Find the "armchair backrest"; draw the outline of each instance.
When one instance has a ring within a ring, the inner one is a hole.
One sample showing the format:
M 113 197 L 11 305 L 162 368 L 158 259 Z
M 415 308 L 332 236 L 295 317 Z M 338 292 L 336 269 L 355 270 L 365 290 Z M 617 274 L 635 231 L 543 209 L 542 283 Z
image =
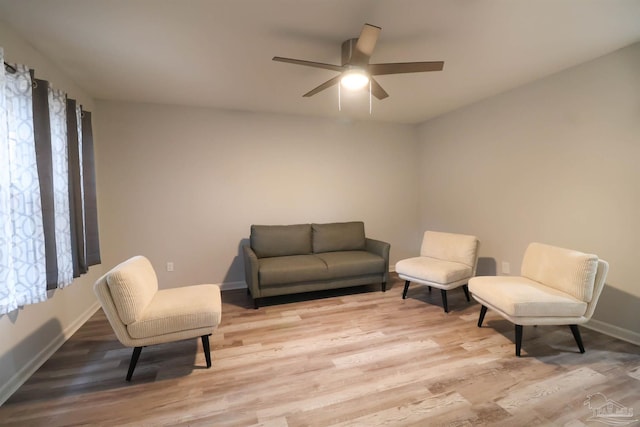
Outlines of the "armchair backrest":
M 420 254 L 422 256 L 460 263 L 467 265 L 473 268 L 474 276 L 477 263 L 479 241 L 476 236 L 432 231 L 426 231 L 424 234 Z
M 521 269 L 521 275 L 572 296 L 587 303 L 591 302 L 594 296 L 594 289 L 599 263 L 596 255 L 534 242 L 530 244 L 525 252 Z
M 584 317 L 590 319 L 594 313 L 597 302 L 601 294 L 605 284 L 605 280 L 608 272 L 609 266 L 608 262 L 599 258 L 597 270 L 594 282 L 594 286 L 593 295 L 591 300 L 588 304 Z
M 145 309 L 158 290 L 157 276 L 149 260 L 142 256 L 136 256 L 116 266 L 96 281 L 94 285 L 94 291 L 118 339 L 125 345 L 131 346 L 131 338 L 127 331 L 126 326 L 140 319 Z

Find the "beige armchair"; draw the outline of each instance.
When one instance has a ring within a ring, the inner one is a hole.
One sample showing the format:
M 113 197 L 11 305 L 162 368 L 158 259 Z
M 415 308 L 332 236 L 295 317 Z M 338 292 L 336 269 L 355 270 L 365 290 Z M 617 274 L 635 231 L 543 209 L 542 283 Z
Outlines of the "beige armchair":
M 209 337 L 221 321 L 221 300 L 219 286 L 210 284 L 190 286 L 162 290 L 158 290 L 157 276 L 149 260 L 142 256 L 136 256 L 120 264 L 101 277 L 94 285 L 94 291 L 119 341 L 125 346 L 134 348 L 126 379 L 130 381 L 142 349 L 141 347 L 193 338 L 201 337 L 206 360 L 207 368 L 211 367 L 211 359 L 209 343 Z
M 444 311 L 448 313 L 447 291 L 462 286 L 468 302 L 470 300 L 467 285 L 469 279 L 475 275 L 477 263 L 479 241 L 476 236 L 430 231 L 426 231 L 424 234 L 419 257 L 405 259 L 396 263 L 395 270 L 400 278 L 406 281 L 402 297 L 405 300 L 411 282 L 419 283 L 430 287 L 435 287 L 441 290 Z
M 488 307 L 515 324 L 516 355 L 520 357 L 521 351 L 523 325 L 569 325 L 581 353 L 585 351 L 577 324 L 586 323 L 592 316 L 603 288 L 608 270 L 608 263 L 594 255 L 538 243 L 531 243 L 526 250 L 521 267 L 521 276 L 495 276 L 475 277 L 469 281 L 469 287 L 474 299 L 482 305 L 477 326 L 481 327 Z

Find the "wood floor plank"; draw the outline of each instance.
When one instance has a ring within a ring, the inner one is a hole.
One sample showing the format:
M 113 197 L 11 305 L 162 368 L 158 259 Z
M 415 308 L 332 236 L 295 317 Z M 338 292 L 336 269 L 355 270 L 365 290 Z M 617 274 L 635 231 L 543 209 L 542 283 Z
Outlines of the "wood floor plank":
M 539 425 L 586 426 L 592 413 L 583 403 L 590 394 L 599 393 L 640 414 L 640 347 L 582 328 L 586 354 L 579 354 L 569 327 L 551 326 L 524 327 L 523 357 L 514 357 L 514 326 L 489 310 L 482 328 L 476 326 L 480 307 L 475 302 L 467 302 L 462 292 L 449 292 L 450 313 L 444 313 L 439 291 L 429 293 L 426 287 L 411 286 L 407 299 L 401 299 L 403 282 L 393 273 L 387 292 L 381 293 L 378 285 L 264 299 L 262 308 L 254 310 L 245 290 L 223 291 L 223 315 L 221 325 L 211 338 L 213 368 L 207 369 L 200 339 L 145 347 L 131 382 L 123 381 L 132 351 L 119 344 L 101 310 L 80 328 L 0 409 L 0 426 L 60 426 L 85 425 L 132 426 L 229 426 L 280 427 L 474 425 L 492 426 Z

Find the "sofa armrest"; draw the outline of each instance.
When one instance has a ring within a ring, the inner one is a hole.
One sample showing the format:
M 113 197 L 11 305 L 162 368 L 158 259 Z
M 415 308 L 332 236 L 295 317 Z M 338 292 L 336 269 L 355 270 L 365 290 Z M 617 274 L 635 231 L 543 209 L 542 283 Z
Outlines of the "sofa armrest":
M 245 280 L 248 288 L 253 298 L 260 298 L 260 291 L 258 275 L 259 265 L 258 257 L 249 245 L 244 245 L 243 248 L 244 263 L 245 275 Z
M 390 244 L 386 242 L 374 239 L 366 238 L 365 241 L 365 247 L 366 251 L 376 254 L 382 257 L 385 261 L 384 279 L 383 282 L 387 283 L 389 274 L 389 264 Z

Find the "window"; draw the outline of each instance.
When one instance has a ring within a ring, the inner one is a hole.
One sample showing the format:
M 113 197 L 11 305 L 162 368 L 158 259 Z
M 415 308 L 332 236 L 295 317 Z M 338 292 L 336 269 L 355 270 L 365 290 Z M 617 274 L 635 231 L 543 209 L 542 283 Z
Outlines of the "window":
M 91 114 L 59 90 L 50 87 L 49 82 L 35 78 L 35 73 L 24 65 L 10 65 L 5 63 L 3 51 L 0 47 L 0 56 L 4 65 L 0 74 L 0 314 L 8 313 L 23 305 L 46 301 L 48 290 L 67 286 L 77 277 L 87 272 L 90 265 L 100 264 Z

